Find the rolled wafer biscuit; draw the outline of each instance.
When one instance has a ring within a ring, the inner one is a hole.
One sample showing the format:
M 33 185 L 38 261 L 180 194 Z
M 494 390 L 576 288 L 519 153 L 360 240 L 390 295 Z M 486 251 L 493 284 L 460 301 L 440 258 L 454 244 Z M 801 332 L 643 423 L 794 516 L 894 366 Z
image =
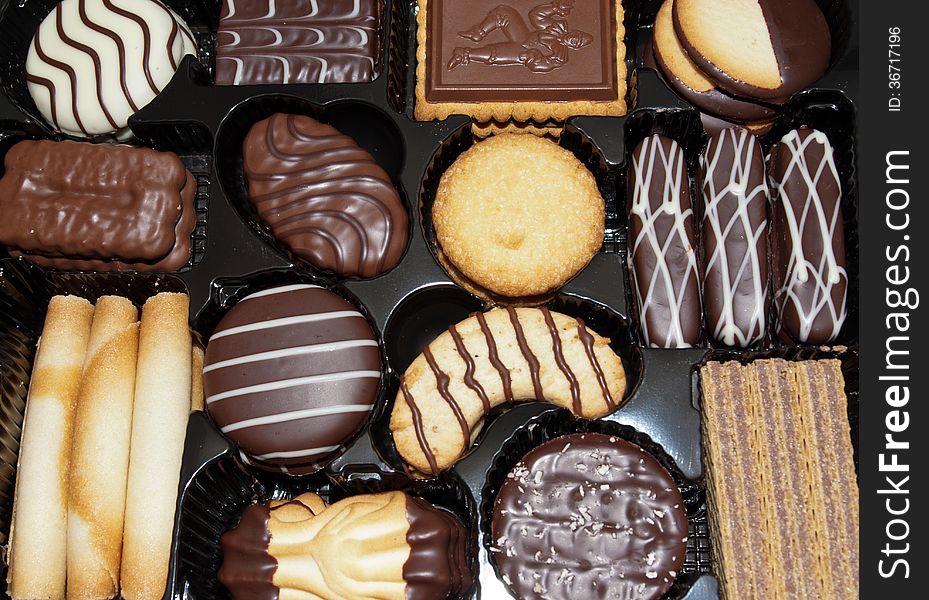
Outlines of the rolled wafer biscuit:
M 66 558 L 67 485 L 71 448 L 72 426 L 85 354 L 89 338 L 94 308 L 87 300 L 71 296 L 56 296 L 51 299 L 34 363 L 27 401 L 18 463 L 8 557 L 7 592 L 13 600 L 60 599 L 65 598 Z
M 96 304 L 74 423 L 68 501 L 67 546 L 67 599 L 72 600 L 99 600 L 111 598 L 119 591 L 119 574 L 129 457 L 138 342 L 138 312 L 133 303 L 124 297 L 103 296 Z
M 238 526 L 222 536 L 224 560 L 217 577 L 237 600 L 254 597 L 257 588 L 274 598 L 338 598 L 344 600 L 382 599 L 387 600 L 429 600 L 460 596 L 471 587 L 472 577 L 467 560 L 468 536 L 464 527 L 456 517 L 421 500 L 398 491 L 352 496 L 326 507 L 315 494 L 305 494 L 289 502 L 272 502 L 269 506 L 253 505 L 247 508 Z
M 453 465 L 469 450 L 487 415 L 498 405 L 527 400 L 545 401 L 568 409 L 578 416 L 596 419 L 615 410 L 622 401 L 626 386 L 625 372 L 621 360 L 609 346 L 609 340 L 588 330 L 583 321 L 545 309 L 507 307 L 473 315 L 436 338 L 410 366 L 402 378 L 391 416 L 390 426 L 398 452 L 414 473 L 435 474 Z
M 135 406 L 133 414 L 120 580 L 122 597 L 128 600 L 159 600 L 165 588 L 176 504 L 178 483 L 186 429 L 191 403 L 191 336 L 188 326 L 189 300 L 187 294 L 163 293 L 150 298 L 143 307 L 140 330 Z
M 192 347 L 192 374 L 191 397 L 191 411 L 202 411 L 204 407 L 203 373 L 204 359 L 204 350 L 201 344 L 195 341 Z

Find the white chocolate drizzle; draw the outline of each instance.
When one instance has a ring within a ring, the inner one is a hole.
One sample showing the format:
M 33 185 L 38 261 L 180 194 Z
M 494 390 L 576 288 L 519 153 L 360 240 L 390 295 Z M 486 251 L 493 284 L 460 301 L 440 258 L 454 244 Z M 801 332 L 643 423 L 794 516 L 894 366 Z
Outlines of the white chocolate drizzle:
M 783 316 L 788 306 L 793 306 L 799 318 L 799 331 L 793 332 L 799 342 L 806 344 L 816 321 L 826 317 L 832 328 L 827 340 L 813 340 L 819 343 L 833 340 L 838 334 L 846 317 L 846 293 L 841 294 L 841 302 L 837 303 L 833 297 L 834 287 L 847 284 L 847 273 L 844 265 L 839 265 L 833 244 L 834 239 L 842 234 L 841 185 L 830 142 L 825 134 L 817 130 L 809 130 L 807 135 L 801 137 L 801 130 L 794 129 L 780 140 L 778 152 L 788 152 L 790 159 L 785 167 L 772 175 L 772 200 L 780 204 L 790 241 L 790 249 L 786 274 L 776 294 L 779 327 L 785 326 Z M 786 182 L 793 182 L 795 192 L 797 181 L 802 182 L 805 195 L 794 193 L 792 198 L 786 189 Z M 822 158 L 815 165 L 807 161 L 818 153 L 810 148 L 815 145 L 820 145 Z M 821 188 L 830 189 L 834 188 L 838 192 L 835 198 L 823 198 L 820 193 Z M 811 231 L 819 235 L 815 240 L 805 239 L 803 234 Z M 799 291 L 814 286 L 812 297 Z
M 706 258 L 704 281 L 704 296 L 706 307 L 711 306 L 706 281 L 715 273 L 719 274 L 721 308 L 714 323 L 710 321 L 710 309 L 706 311 L 707 326 L 713 338 L 728 346 L 745 348 L 761 340 L 765 332 L 765 312 L 768 284 L 763 266 L 768 256 L 759 256 L 759 242 L 763 242 L 767 227 L 767 218 L 753 219 L 752 213 L 766 215 L 767 192 L 763 164 L 755 174 L 757 182 L 750 190 L 753 162 L 761 161 L 760 146 L 750 132 L 742 128 L 729 128 L 721 132 L 718 138 L 714 138 L 700 158 L 703 175 L 702 193 L 704 202 L 703 229 L 704 238 L 715 242 L 712 254 Z M 733 271 L 730 251 L 744 250 L 737 269 Z M 717 187 L 717 175 L 728 176 L 728 183 L 721 189 Z M 746 278 L 751 281 L 750 292 L 742 283 Z M 734 248 L 725 242 L 734 240 Z M 732 211 L 733 199 L 737 203 Z M 749 315 L 742 313 L 747 307 Z M 725 223 L 723 215 L 728 217 Z

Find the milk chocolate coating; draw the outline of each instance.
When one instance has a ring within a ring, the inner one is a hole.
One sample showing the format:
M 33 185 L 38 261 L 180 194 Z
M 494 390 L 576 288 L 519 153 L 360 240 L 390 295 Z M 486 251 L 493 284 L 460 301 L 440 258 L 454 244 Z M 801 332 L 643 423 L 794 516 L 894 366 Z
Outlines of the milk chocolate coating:
M 685 556 L 688 528 L 683 499 L 674 480 L 655 458 L 634 444 L 603 434 L 588 433 L 563 436 L 544 443 L 526 454 L 505 479 L 494 503 L 492 523 L 493 555 L 499 574 L 519 599 L 570 600 L 584 598 L 631 598 L 649 600 L 661 597 L 673 583 Z
M 297 474 L 313 473 L 327 465 L 364 425 L 379 393 L 381 372 L 380 351 L 369 323 L 355 307 L 333 292 L 309 284 L 271 288 L 244 298 L 223 317 L 210 339 L 205 355 L 204 382 L 207 412 L 220 429 L 244 451 L 248 463 L 269 470 Z
M 684 34 L 680 24 L 677 6 L 673 10 L 674 21 L 679 40 L 691 58 L 705 74 L 731 93 L 779 103 L 793 94 L 812 84 L 823 75 L 828 67 L 831 56 L 831 33 L 824 15 L 814 0 L 758 0 L 767 25 L 781 77 L 781 85 L 773 89 L 761 88 L 733 78 L 706 59 Z
M 670 348 L 691 347 L 699 342 L 701 329 L 701 305 L 694 216 L 689 190 L 689 179 L 683 151 L 675 141 L 655 133 L 644 139 L 634 150 L 628 176 L 628 209 L 630 221 L 629 258 L 641 331 L 645 342 L 649 347 Z
M 704 265 L 703 294 L 707 331 L 714 340 L 723 345 L 745 348 L 761 340 L 765 332 L 768 284 L 767 219 L 767 191 L 763 152 L 758 140 L 744 128 L 724 129 L 712 136 L 700 160 L 699 179 L 703 203 L 702 236 Z
M 196 224 L 194 201 L 197 183 L 175 154 L 143 148 L 74 142 L 22 141 L 13 146 L 5 157 L 5 175 L 0 180 L 0 210 L 18 218 L 0 220 L 0 242 L 8 246 L 12 255 L 21 255 L 40 265 L 68 269 L 97 270 L 137 270 L 172 271 L 181 268 L 189 259 L 191 247 L 190 236 Z
M 821 344 L 833 341 L 838 335 L 846 317 L 847 275 L 841 202 L 842 190 L 831 146 L 825 134 L 813 129 L 801 128 L 788 133 L 772 148 L 768 161 L 772 200 L 772 223 L 771 240 L 774 298 L 777 320 L 777 334 L 782 340 L 806 344 Z
M 221 85 L 238 85 L 365 82 L 373 80 L 377 74 L 381 43 L 380 22 L 380 0 L 328 0 L 324 2 L 307 2 L 303 0 L 227 0 L 222 6 L 217 37 L 216 84 Z
M 616 7 L 612 0 L 505 2 L 498 0 L 477 0 L 466 2 L 447 0 L 430 0 L 428 7 L 425 96 L 431 102 L 556 101 L 609 101 L 618 99 L 618 84 L 616 72 L 617 45 Z
M 409 240 L 409 220 L 406 208 L 389 177 L 368 152 L 357 146 L 354 140 L 331 127 L 306 116 L 278 113 L 254 125 L 243 143 L 244 171 L 248 186 L 248 195 L 259 216 L 277 238 L 297 256 L 319 269 L 347 277 L 374 277 L 394 267 L 401 259 Z

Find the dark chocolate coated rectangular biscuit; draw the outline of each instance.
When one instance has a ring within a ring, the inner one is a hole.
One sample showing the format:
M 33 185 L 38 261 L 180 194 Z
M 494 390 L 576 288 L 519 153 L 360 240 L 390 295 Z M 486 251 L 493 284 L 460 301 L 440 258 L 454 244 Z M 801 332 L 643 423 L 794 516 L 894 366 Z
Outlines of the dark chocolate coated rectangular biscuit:
M 217 36 L 216 85 L 290 84 L 297 83 L 343 83 L 372 81 L 377 75 L 380 40 L 380 2 L 376 0 L 271 0 L 260 1 L 228 0 L 223 4 Z
M 156 262 L 170 253 L 176 244 L 176 227 L 183 214 L 182 190 L 188 182 L 188 172 L 176 155 L 144 148 L 72 142 L 24 141 L 12 146 L 5 158 L 5 173 L 0 182 L 0 212 L 17 218 L 0 219 L 0 243 L 27 253 L 76 259 L 116 259 L 131 262 Z

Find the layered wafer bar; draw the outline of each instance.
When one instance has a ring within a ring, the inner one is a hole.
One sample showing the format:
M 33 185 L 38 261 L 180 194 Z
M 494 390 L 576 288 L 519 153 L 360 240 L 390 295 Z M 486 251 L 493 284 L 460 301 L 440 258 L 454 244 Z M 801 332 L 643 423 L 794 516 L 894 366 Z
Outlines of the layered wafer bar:
M 701 371 L 705 449 L 706 474 L 710 512 L 715 515 L 726 515 L 726 519 L 715 519 L 712 531 L 716 556 L 717 574 L 730 599 L 753 598 L 772 598 L 769 588 L 773 583 L 768 576 L 769 559 L 766 554 L 765 533 L 758 520 L 764 513 L 762 490 L 745 482 L 759 482 L 761 465 L 757 459 L 754 439 L 745 435 L 745 424 L 753 421 L 748 412 L 756 407 L 743 405 L 738 399 L 752 396 L 742 366 L 734 362 L 724 363 L 710 362 Z M 712 493 L 717 490 L 728 490 L 730 493 Z
M 728 600 L 747 598 L 799 599 L 814 598 L 858 598 L 858 495 L 842 373 L 837 360 L 791 362 L 779 359 L 757 361 L 748 365 L 710 362 L 701 369 L 702 409 L 708 501 L 722 595 Z
M 187 262 L 190 252 L 190 236 L 196 223 L 194 204 L 197 182 L 176 155 L 149 149 L 73 142 L 23 141 L 13 146 L 5 156 L 5 173 L 0 182 L 0 211 L 18 218 L 0 220 L 0 240 L 11 252 L 44 265 L 60 268 L 87 268 L 99 270 L 177 270 Z

